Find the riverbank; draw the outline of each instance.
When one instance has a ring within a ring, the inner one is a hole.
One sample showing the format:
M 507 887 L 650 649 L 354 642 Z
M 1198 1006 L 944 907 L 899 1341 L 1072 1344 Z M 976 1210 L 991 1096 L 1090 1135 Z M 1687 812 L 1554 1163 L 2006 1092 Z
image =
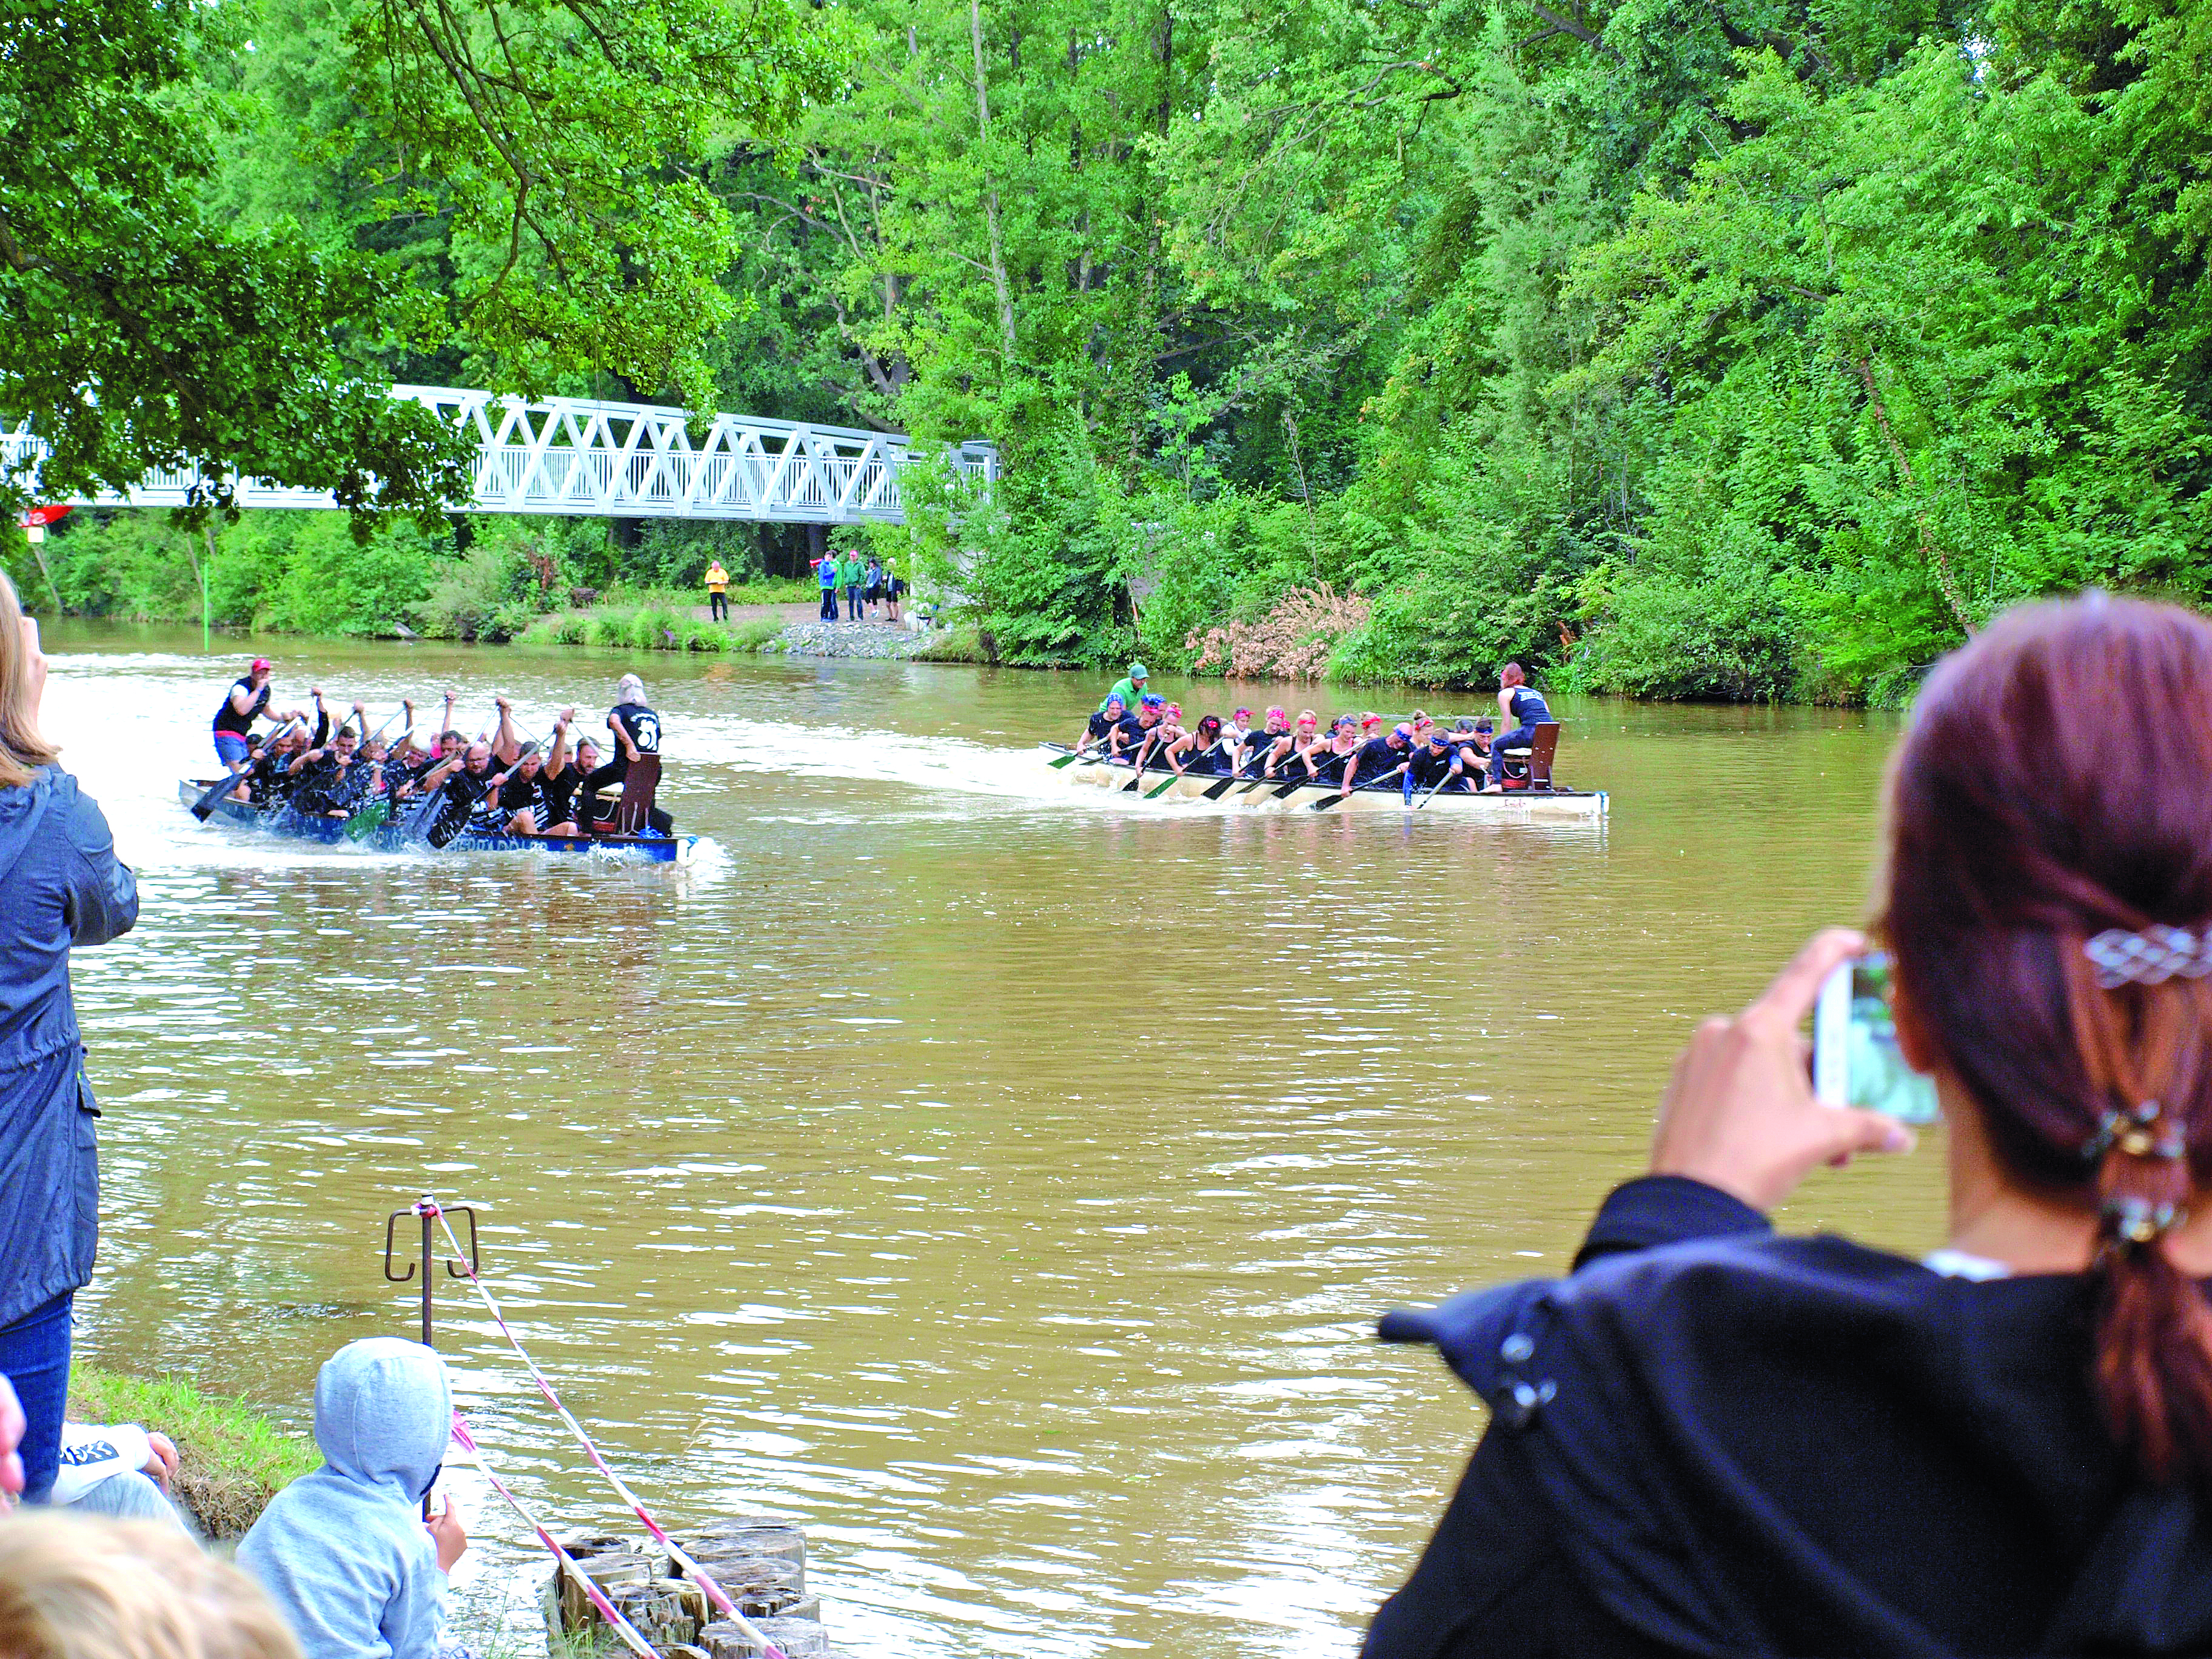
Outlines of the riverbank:
M 143 1379 L 79 1363 L 70 1370 L 70 1420 L 96 1425 L 133 1423 L 170 1437 L 179 1449 L 179 1466 L 172 1485 L 172 1496 L 210 1539 L 232 1541 L 242 1537 L 276 1492 L 291 1480 L 319 1467 L 322 1460 L 310 1439 L 281 1428 L 245 1401 L 204 1394 L 190 1381 L 173 1376 Z

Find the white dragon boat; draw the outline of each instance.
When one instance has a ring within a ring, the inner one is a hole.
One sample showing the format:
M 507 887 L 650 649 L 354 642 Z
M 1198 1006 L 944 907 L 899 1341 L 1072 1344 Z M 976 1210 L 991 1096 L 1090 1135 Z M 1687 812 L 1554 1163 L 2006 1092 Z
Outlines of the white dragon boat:
M 1098 753 L 1081 754 L 1061 744 L 1040 744 L 1048 762 L 1071 783 L 1124 792 L 1135 799 L 1197 799 L 1234 811 L 1389 813 L 1425 811 L 1500 823 L 1546 823 L 1602 820 L 1609 811 L 1607 793 L 1564 788 L 1547 775 L 1545 787 L 1481 791 L 1417 791 L 1409 804 L 1399 782 L 1357 786 L 1347 794 L 1334 783 L 1291 782 L 1279 778 L 1229 777 L 1192 771 L 1181 775 L 1157 761 L 1139 770 L 1126 759 L 1109 759 Z

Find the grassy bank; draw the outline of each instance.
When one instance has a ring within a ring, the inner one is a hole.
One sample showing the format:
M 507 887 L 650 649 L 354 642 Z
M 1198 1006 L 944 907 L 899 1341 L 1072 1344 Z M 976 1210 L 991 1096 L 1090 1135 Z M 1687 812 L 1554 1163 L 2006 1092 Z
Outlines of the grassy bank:
M 135 1423 L 170 1437 L 178 1446 L 180 1464 L 172 1492 L 210 1539 L 240 1538 L 277 1490 L 322 1462 L 311 1440 L 278 1428 L 246 1401 L 204 1394 L 190 1382 L 170 1375 L 148 1381 L 79 1363 L 71 1370 L 69 1409 L 70 1420 L 95 1424 Z
M 520 643 L 611 646 L 641 650 L 726 652 L 757 651 L 782 631 L 784 624 L 778 617 L 757 617 L 725 623 L 704 620 L 695 615 L 697 597 L 661 593 L 617 593 L 591 607 L 552 611 L 527 623 L 514 637 Z M 732 605 L 792 603 L 787 595 L 757 586 L 731 592 Z

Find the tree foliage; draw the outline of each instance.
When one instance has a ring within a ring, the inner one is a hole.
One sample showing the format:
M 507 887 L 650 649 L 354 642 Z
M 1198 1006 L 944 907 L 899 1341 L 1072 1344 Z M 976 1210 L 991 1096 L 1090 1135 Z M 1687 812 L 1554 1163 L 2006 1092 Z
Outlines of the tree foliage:
M 200 221 L 364 287 L 318 311 L 331 350 L 374 352 L 394 377 L 562 380 L 568 389 L 661 388 L 721 407 L 1000 444 L 1006 477 L 988 504 L 920 483 L 906 547 L 1006 659 L 1192 664 L 1215 629 L 1256 639 L 1319 592 L 1349 596 L 1329 649 L 1336 675 L 1478 684 L 1514 656 L 1577 684 L 1661 696 L 1887 698 L 2001 605 L 2093 583 L 2204 602 L 2212 577 L 2206 247 L 2212 243 L 2212 2 L 2182 0 L 833 0 L 802 11 L 678 0 L 228 0 L 226 18 L 253 7 L 253 52 L 206 37 L 193 81 L 163 80 L 162 119 L 232 118 Z M 381 284 L 404 282 L 431 321 L 402 331 Z

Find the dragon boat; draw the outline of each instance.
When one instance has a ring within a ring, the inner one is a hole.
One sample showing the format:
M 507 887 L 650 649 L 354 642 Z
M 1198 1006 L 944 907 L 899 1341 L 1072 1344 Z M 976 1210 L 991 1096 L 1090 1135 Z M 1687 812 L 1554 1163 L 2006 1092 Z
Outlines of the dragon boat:
M 1357 786 L 1346 795 L 1334 784 L 1223 775 L 1190 771 L 1180 775 L 1158 762 L 1139 771 L 1128 760 L 1077 752 L 1066 745 L 1044 742 L 1039 749 L 1070 783 L 1124 792 L 1132 799 L 1201 800 L 1231 810 L 1375 813 L 1419 811 L 1504 823 L 1596 821 L 1608 815 L 1607 793 L 1561 788 L 1546 775 L 1544 786 L 1497 790 L 1418 792 L 1408 804 L 1398 782 Z
M 353 820 L 306 816 L 286 806 L 263 809 L 225 797 L 214 804 L 209 821 L 253 830 L 284 838 L 329 845 L 354 842 L 378 850 L 394 851 L 423 848 L 428 844 L 409 836 L 401 824 L 389 821 L 376 823 L 360 834 L 349 833 Z M 441 850 L 514 852 L 526 851 L 574 854 L 613 854 L 657 862 L 678 862 L 688 854 L 699 838 L 695 836 L 672 836 L 649 833 L 637 836 L 550 836 L 462 833 L 444 844 Z M 179 799 L 188 808 L 200 801 L 218 780 L 179 781 Z

